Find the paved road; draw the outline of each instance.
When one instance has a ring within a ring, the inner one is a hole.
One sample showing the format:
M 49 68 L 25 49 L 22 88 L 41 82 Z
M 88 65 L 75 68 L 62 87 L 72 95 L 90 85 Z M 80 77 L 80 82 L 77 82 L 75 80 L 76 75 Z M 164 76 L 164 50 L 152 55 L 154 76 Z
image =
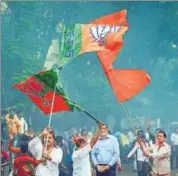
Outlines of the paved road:
M 122 173 L 120 174 L 117 175 L 119 176 L 137 176 L 137 173 L 133 170 L 132 165 L 124 165 L 123 168 L 124 169 Z M 173 170 L 171 174 L 171 176 L 176 176 L 176 173 L 178 173 L 178 170 Z M 5 176 L 8 176 L 8 174 L 5 174 Z
M 132 165 L 124 165 L 123 167 L 123 171 L 120 175 L 119 173 L 118 176 L 137 176 L 137 172 L 134 171 Z M 176 176 L 176 173 L 178 173 L 178 170 L 173 170 L 171 174 L 171 176 Z

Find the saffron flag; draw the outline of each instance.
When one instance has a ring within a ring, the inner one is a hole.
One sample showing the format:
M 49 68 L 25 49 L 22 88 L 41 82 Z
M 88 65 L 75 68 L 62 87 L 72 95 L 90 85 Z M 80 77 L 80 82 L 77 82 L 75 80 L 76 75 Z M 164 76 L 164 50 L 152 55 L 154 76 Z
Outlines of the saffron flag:
M 107 26 L 120 26 L 120 30 L 117 32 L 112 33 L 108 33 L 105 37 L 107 42 L 106 43 L 105 50 L 101 51 L 97 51 L 97 54 L 103 67 L 104 67 L 106 71 L 110 70 L 112 68 L 112 64 L 120 50 L 123 45 L 123 36 L 128 29 L 129 28 L 128 23 L 126 18 L 127 12 L 127 10 L 123 10 L 121 11 L 104 16 L 93 21 L 89 24 L 102 25 L 100 24 Z
M 110 83 L 113 90 L 116 96 L 118 101 L 121 102 L 126 101 L 132 98 L 145 88 L 150 82 L 150 78 L 148 74 L 145 71 L 137 69 L 114 69 L 112 65 L 123 45 L 123 36 L 127 30 L 128 28 L 128 24 L 126 18 L 127 12 L 126 10 L 122 10 L 122 11 L 111 14 L 97 19 L 96 20 L 91 22 L 91 24 L 99 25 L 101 24 L 117 26 L 123 26 L 123 29 L 118 33 L 109 33 L 106 37 L 107 41 L 106 45 L 105 50 L 103 50 L 97 51 L 97 55 L 99 59 L 104 71 L 107 78 Z
M 50 114 L 52 106 L 52 101 L 53 103 L 53 107 L 52 111 L 53 113 L 63 111 L 73 111 L 75 107 L 79 110 L 77 104 L 67 98 L 64 91 L 58 86 L 56 88 L 56 92 L 55 89 L 56 84 L 57 86 L 58 80 L 58 75 L 56 71 L 54 70 L 48 70 L 50 71 L 45 71 L 35 74 L 24 81 L 19 83 L 12 86 L 12 88 L 15 88 L 27 95 L 41 111 L 45 114 Z M 54 102 L 53 99 L 53 95 L 54 97 Z
M 106 75 L 115 94 L 119 102 L 123 102 L 128 100 L 135 96 L 136 95 L 147 86 L 150 82 L 150 76 L 144 70 L 134 69 L 111 69 L 110 71 L 106 73 Z
M 120 36 L 127 30 L 127 26 L 124 26 L 125 23 L 118 24 L 114 25 L 108 25 L 100 23 L 101 24 L 75 24 L 69 27 L 63 26 L 62 42 L 60 50 L 60 55 L 59 60 L 60 66 L 63 66 L 68 63 L 74 58 L 77 56 L 86 52 L 100 51 L 104 51 L 107 47 L 109 49 L 115 47 L 110 43 L 116 43 L 120 42 Z M 107 34 L 115 34 L 113 35 L 109 35 Z M 115 37 L 110 37 L 113 36 Z

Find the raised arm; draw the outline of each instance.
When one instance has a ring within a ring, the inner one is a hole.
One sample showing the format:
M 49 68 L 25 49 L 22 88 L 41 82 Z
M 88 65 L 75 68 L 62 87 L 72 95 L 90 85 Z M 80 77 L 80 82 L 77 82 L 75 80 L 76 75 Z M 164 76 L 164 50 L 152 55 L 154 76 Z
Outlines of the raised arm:
M 133 157 L 131 156 L 136 152 L 139 147 L 139 143 L 137 141 L 134 146 L 127 156 L 127 158 Z
M 36 157 L 34 158 L 40 160 L 42 157 L 42 149 L 43 149 L 41 136 L 38 136 L 34 138 L 29 142 L 28 147 L 30 152 L 32 153 L 33 157 Z
M 28 131 L 28 125 L 25 119 L 24 120 L 25 131 Z
M 169 146 L 168 147 L 167 145 L 165 150 L 161 150 L 156 152 L 151 153 L 153 152 L 150 152 L 151 148 L 146 147 L 146 145 L 142 142 L 144 141 L 138 140 L 141 147 L 141 149 L 146 157 L 152 158 L 155 159 L 163 159 L 169 156 L 170 156 L 171 152 L 171 150 Z
M 98 128 L 96 133 L 92 139 L 90 143 L 91 148 L 93 148 L 93 147 L 97 141 L 99 137 L 99 132 L 100 128 L 104 125 L 102 123 L 98 123 Z

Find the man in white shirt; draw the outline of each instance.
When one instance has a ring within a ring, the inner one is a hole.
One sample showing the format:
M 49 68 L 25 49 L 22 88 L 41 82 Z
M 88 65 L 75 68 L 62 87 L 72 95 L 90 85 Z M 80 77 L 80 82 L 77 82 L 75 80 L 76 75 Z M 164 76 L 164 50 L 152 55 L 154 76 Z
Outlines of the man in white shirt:
M 171 134 L 172 149 L 173 151 L 172 152 L 172 156 L 171 161 L 172 159 L 171 163 L 171 167 L 173 168 L 173 163 L 175 158 L 176 160 L 176 169 L 178 169 L 178 128 L 176 128 L 175 131 L 176 132 Z
M 134 134 L 132 133 L 134 132 L 129 131 L 127 135 L 128 136 L 129 144 L 132 145 L 136 138 Z
M 96 135 L 93 137 L 90 143 L 88 143 L 86 138 L 82 136 L 77 136 L 73 138 L 73 142 L 75 143 L 75 148 L 72 155 L 73 167 L 73 176 L 91 176 L 92 174 L 90 159 L 89 154 L 91 151 L 91 149 L 98 139 L 99 135 L 99 131 L 97 131 Z M 102 127 L 102 124 L 98 123 L 98 127 L 99 129 L 101 125 Z
M 153 176 L 170 176 L 171 173 L 170 160 L 171 149 L 169 145 L 165 142 L 166 138 L 167 137 L 165 132 L 163 131 L 159 131 L 157 135 L 157 143 L 152 145 L 150 148 L 146 147 L 142 139 L 139 139 L 138 141 L 140 144 L 142 150 L 145 155 L 146 156 L 152 159 L 153 159 L 153 166 L 152 168 L 153 172 Z
M 138 176 L 147 176 L 149 171 L 149 163 L 148 159 L 144 154 L 140 147 L 140 145 L 137 141 L 134 146 L 127 156 L 126 159 L 128 159 L 134 155 L 136 152 L 137 168 Z M 148 148 L 149 146 L 149 142 L 147 141 L 145 136 L 143 130 L 139 130 L 137 133 L 137 134 L 140 133 L 140 135 L 139 135 L 142 139 Z
M 22 115 L 20 118 L 20 120 L 21 128 L 20 133 L 23 134 L 27 131 L 28 131 L 28 125 L 26 121 L 23 117 Z

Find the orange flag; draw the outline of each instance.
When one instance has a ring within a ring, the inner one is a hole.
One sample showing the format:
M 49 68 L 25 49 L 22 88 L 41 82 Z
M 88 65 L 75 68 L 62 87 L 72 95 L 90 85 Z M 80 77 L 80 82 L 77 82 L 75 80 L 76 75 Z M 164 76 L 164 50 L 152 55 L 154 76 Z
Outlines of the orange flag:
M 121 102 L 126 101 L 130 99 L 136 95 L 146 87 L 150 82 L 150 77 L 145 71 L 136 69 L 120 69 L 118 70 L 114 69 L 112 65 L 116 57 L 121 49 L 123 45 L 123 36 L 128 29 L 128 24 L 126 19 L 127 11 L 125 10 L 121 10 L 123 11 L 118 12 L 99 18 L 92 22 L 90 23 L 93 24 L 97 25 L 104 24 L 102 25 L 120 26 L 122 27 L 120 31 L 119 32 L 109 33 L 105 36 L 105 50 L 99 51 L 97 51 L 97 54 L 104 71 L 106 76 L 107 77 L 116 96 L 118 101 Z
M 105 16 L 97 19 L 96 20 L 91 22 L 91 24 L 100 25 L 102 24 L 103 25 L 120 26 L 121 30 L 118 32 L 113 33 L 109 33 L 105 38 L 106 42 L 105 50 L 103 51 L 98 51 L 97 54 L 99 58 L 102 63 L 101 63 L 104 67 L 109 69 L 110 68 L 112 67 L 112 64 L 120 50 L 123 44 L 123 40 L 122 38 L 125 33 L 128 29 L 129 28 L 126 17 L 127 13 L 127 11 L 125 10 L 124 10 L 111 14 Z
M 143 70 L 131 69 L 121 69 L 115 70 L 117 69 L 111 69 L 111 71 L 107 72 L 106 75 L 116 96 L 118 101 L 121 102 L 126 101 L 130 99 L 144 89 L 150 82 L 150 78 L 148 74 L 144 71 Z

